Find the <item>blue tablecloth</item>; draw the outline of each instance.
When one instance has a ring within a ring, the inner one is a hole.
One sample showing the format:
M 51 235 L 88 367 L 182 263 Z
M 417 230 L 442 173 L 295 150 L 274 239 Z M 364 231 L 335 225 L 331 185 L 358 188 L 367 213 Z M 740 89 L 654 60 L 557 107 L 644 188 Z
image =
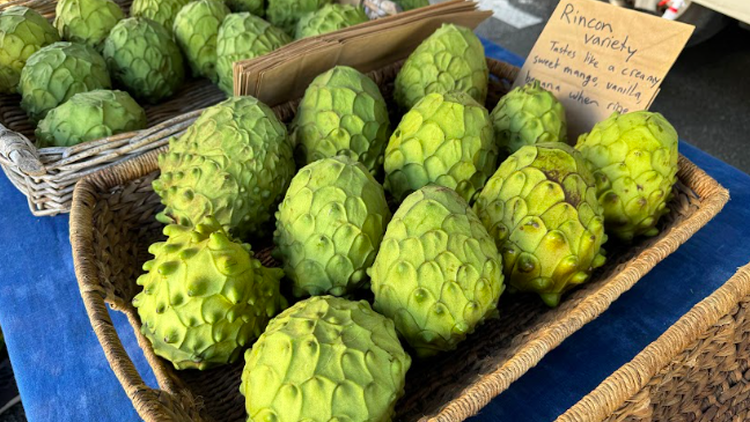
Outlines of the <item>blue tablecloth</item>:
M 68 216 L 35 218 L 30 215 L 24 198 L 4 177 L 0 177 L 0 272 L 0 324 L 3 328 L 27 416 L 30 421 L 94 421 L 98 422 L 138 420 L 137 414 L 108 365 L 87 318 L 75 279 L 68 236 Z M 482 421 L 550 421 L 598 385 L 604 378 L 629 360 L 700 300 L 716 289 L 735 272 L 736 268 L 750 260 L 747 241 L 750 233 L 750 177 L 683 142 L 680 151 L 732 191 L 732 200 L 718 217 L 619 299 L 607 312 L 568 339 L 488 406 L 473 420 Z M 114 322 L 129 353 L 149 385 L 156 385 L 126 320 L 113 311 Z M 499 47 L 485 42 L 488 56 L 520 65 L 522 60 Z

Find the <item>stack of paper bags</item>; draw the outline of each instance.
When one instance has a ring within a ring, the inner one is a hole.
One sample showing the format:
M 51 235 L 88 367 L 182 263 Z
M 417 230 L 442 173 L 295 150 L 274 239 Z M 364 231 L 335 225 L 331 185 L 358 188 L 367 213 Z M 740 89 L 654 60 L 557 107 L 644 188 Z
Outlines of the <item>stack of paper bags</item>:
M 425 39 L 444 23 L 451 23 L 473 28 L 493 14 L 489 11 L 478 11 L 475 1 L 453 0 L 370 21 L 330 33 L 295 41 L 271 53 L 254 59 L 236 62 L 234 66 L 234 94 L 254 96 L 269 105 L 274 106 L 301 97 L 307 87 L 317 75 L 337 65 L 348 65 L 364 73 L 381 68 L 405 58 Z

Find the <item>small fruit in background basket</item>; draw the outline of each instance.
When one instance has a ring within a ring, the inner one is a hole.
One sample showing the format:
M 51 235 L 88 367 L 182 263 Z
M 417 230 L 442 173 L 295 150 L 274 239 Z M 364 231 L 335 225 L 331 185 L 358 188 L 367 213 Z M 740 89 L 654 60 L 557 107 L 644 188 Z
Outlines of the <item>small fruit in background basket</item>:
M 12 6 L 0 12 L 0 94 L 7 94 L 16 93 L 22 69 L 30 56 L 44 46 L 60 41 L 59 34 L 51 24 L 35 10 L 22 6 Z
M 279 284 L 284 272 L 277 268 L 266 268 L 252 254 L 250 245 L 236 242 L 227 235 L 215 220 L 207 218 L 204 223 L 192 228 L 169 224 L 164 230 L 167 240 L 153 244 L 148 248 L 154 259 L 145 263 L 143 269 L 148 272 L 140 276 L 136 282 L 144 288 L 132 299 L 142 323 L 141 331 L 151 342 L 155 353 L 173 363 L 176 369 L 205 369 L 237 361 L 244 349 L 260 336 L 271 318 L 288 305 L 279 292 Z
M 59 146 L 65 147 L 118 134 L 142 129 L 146 127 L 147 119 L 144 111 L 126 91 L 95 90 L 76 94 L 66 102 L 50 111 L 43 120 L 39 122 L 35 133 L 36 137 L 37 147 Z
M 564 107 L 552 93 L 541 87 L 539 80 L 517 87 L 501 98 L 491 113 L 496 140 L 502 152 L 508 155 L 527 145 L 549 142 L 560 142 L 567 143 L 567 122 Z
M 230 8 L 232 12 L 237 13 L 244 12 L 248 12 L 259 17 L 264 17 L 265 11 L 265 0 L 226 0 L 225 3 Z
M 193 76 L 202 76 L 208 78 L 215 83 L 219 82 L 216 70 L 217 55 L 216 48 L 218 31 L 223 21 L 230 13 L 229 8 L 220 0 L 198 0 L 190 3 L 181 9 L 175 19 L 173 28 L 174 38 L 184 53 L 191 68 Z
M 148 18 L 162 26 L 171 35 L 174 19 L 180 10 L 192 0 L 133 0 L 130 10 L 130 17 L 137 17 Z
M 369 19 L 362 8 L 357 6 L 337 4 L 329 4 L 314 12 L 311 12 L 301 17 L 296 26 L 295 38 L 299 39 L 331 32 L 368 21 Z
M 487 93 L 489 72 L 481 42 L 471 29 L 451 24 L 444 24 L 421 43 L 407 59 L 396 77 L 394 89 L 394 98 L 401 109 L 409 110 L 423 97 L 431 93 L 445 93 L 453 91 L 462 91 L 468 94 L 481 104 L 484 104 Z
M 231 98 L 205 110 L 182 136 L 170 140 L 168 152 L 159 155 L 160 175 L 152 185 L 166 207 L 156 218 L 163 222 L 194 226 L 210 215 L 215 217 L 222 226 L 238 238 L 246 239 L 248 235 L 261 236 L 267 233 L 277 204 L 282 198 L 295 171 L 292 149 L 285 127 L 269 107 L 250 96 Z
M 285 273 L 293 282 L 293 294 L 298 297 L 302 296 L 327 294 L 342 296 L 367 286 L 368 278 L 365 270 L 372 265 L 391 216 L 382 186 L 373 177 L 362 164 L 346 156 L 339 156 L 319 160 L 302 168 L 294 177 L 276 215 L 276 230 L 274 234 L 274 242 L 277 247 L 275 255 L 283 262 Z
M 174 94 L 181 85 L 185 76 L 183 59 L 179 48 L 172 39 L 171 34 L 159 24 L 147 18 L 129 18 L 121 21 L 115 26 L 105 41 L 103 53 L 113 79 L 125 86 L 132 95 L 139 100 L 154 104 Z
M 20 105 L 33 122 L 43 119 L 50 110 L 64 103 L 77 93 L 100 89 L 109 89 L 112 85 L 105 61 L 93 48 L 85 44 L 66 42 L 59 42 L 44 47 L 30 57 L 22 71 L 19 86 L 22 97 Z
M 332 0 L 268 0 L 268 5 L 266 11 L 266 18 L 274 25 L 280 28 L 290 35 L 294 35 L 297 22 L 304 16 L 309 13 L 314 12 L 326 5 L 332 3 Z
M 233 95 L 233 63 L 237 61 L 254 58 L 268 53 L 292 41 L 292 39 L 285 32 L 254 15 L 245 12 L 227 15 L 219 29 L 217 40 L 217 64 L 216 68 L 219 80 L 219 87 L 228 95 Z
M 509 157 L 490 179 L 477 198 L 474 209 L 496 243 L 503 259 L 505 277 L 509 285 L 519 290 L 536 292 L 549 307 L 557 306 L 563 293 L 588 279 L 593 269 L 603 265 L 605 258 L 601 246 L 606 240 L 602 207 L 597 200 L 594 179 L 580 153 L 568 145 L 560 143 L 543 143 L 523 147 Z
M 467 201 L 471 201 L 476 192 L 481 189 L 496 168 L 498 148 L 494 140 L 491 122 L 487 110 L 464 92 L 452 92 L 447 94 L 433 93 L 425 96 L 404 116 L 391 137 L 386 149 L 384 165 L 386 176 L 384 187 L 399 202 L 410 193 L 428 184 L 433 183 L 456 190 Z
M 604 208 L 604 219 L 607 231 L 623 241 L 630 241 L 636 236 L 653 236 L 658 234 L 657 224 L 660 218 L 669 212 L 666 206 L 672 196 L 672 189 L 677 180 L 678 162 L 678 136 L 674 128 L 661 114 L 645 111 L 639 111 L 621 115 L 615 112 L 607 119 L 596 124 L 590 132 L 581 136 L 576 147 L 589 163 L 596 181 L 598 199 Z
M 54 24 L 63 40 L 84 43 L 100 52 L 103 46 L 104 41 L 114 26 L 121 20 L 126 17 L 120 6 L 111 0 L 59 0 L 56 7 Z
M 402 8 L 403 11 L 406 11 L 423 7 L 430 6 L 429 0 L 394 0 L 395 3 Z
M 362 162 L 373 175 L 378 175 L 383 164 L 383 156 L 390 133 L 390 122 L 386 103 L 377 85 L 373 80 L 355 69 L 345 66 L 337 66 L 315 77 L 306 90 L 290 128 L 292 142 L 296 149 L 294 154 L 302 165 L 324 158 L 344 153 Z
M 503 288 L 502 261 L 494 242 L 470 206 L 453 189 L 432 185 L 423 188 L 408 196 L 397 210 L 388 226 L 379 252 L 369 273 L 371 277 L 372 290 L 375 296 L 374 309 L 395 321 L 397 329 L 422 358 L 453 349 L 485 319 L 497 316 L 497 303 Z
M 246 410 L 250 421 L 296 422 L 301 421 L 336 421 L 379 422 L 391 420 L 397 400 L 403 395 L 406 375 L 412 360 L 400 344 L 392 321 L 373 311 L 366 301 L 357 302 L 329 296 L 318 296 L 296 303 L 272 320 L 265 331 L 251 349 L 246 352 L 240 392 L 245 396 Z

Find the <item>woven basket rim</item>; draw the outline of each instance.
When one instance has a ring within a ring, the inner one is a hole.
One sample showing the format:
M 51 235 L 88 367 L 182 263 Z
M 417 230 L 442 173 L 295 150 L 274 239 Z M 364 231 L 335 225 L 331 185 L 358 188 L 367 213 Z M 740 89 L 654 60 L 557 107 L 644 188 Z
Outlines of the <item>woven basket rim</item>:
M 743 297 L 750 295 L 750 262 L 742 267 L 717 290 L 694 306 L 660 336 L 641 351 L 629 362 L 620 367 L 593 390 L 556 419 L 557 422 L 596 422 L 601 421 L 618 409 L 630 398 L 644 388 L 655 375 L 678 355 L 684 351 L 707 330 L 730 312 Z
M 660 261 L 673 252 L 720 211 L 729 199 L 728 191 L 686 158 L 680 155 L 680 180 L 702 199 L 699 208 L 653 245 L 637 254 L 622 271 L 612 277 L 605 286 L 585 298 L 562 319 L 546 327 L 547 336 L 532 341 L 493 372 L 484 376 L 443 407 L 438 415 L 428 421 L 460 421 L 474 415 L 491 400 L 537 363 L 552 349 L 573 333 L 605 311 L 614 300 L 630 288 Z M 123 347 L 112 323 L 104 300 L 105 294 L 99 286 L 93 245 L 94 233 L 92 222 L 98 192 L 107 191 L 158 169 L 155 164 L 157 155 L 166 147 L 145 154 L 87 176 L 76 183 L 70 220 L 70 234 L 76 274 L 86 309 L 97 337 L 114 372 L 139 413 L 147 421 L 163 420 L 169 413 L 158 406 L 186 399 L 175 395 L 176 391 L 168 385 L 161 391 L 152 389 L 145 385 Z M 515 79 L 519 69 L 499 61 L 488 59 L 492 68 L 499 68 L 506 78 Z M 157 359 L 148 347 L 143 348 L 148 360 Z M 127 312 L 129 319 L 138 317 Z M 165 400 L 164 395 L 170 396 L 171 400 Z

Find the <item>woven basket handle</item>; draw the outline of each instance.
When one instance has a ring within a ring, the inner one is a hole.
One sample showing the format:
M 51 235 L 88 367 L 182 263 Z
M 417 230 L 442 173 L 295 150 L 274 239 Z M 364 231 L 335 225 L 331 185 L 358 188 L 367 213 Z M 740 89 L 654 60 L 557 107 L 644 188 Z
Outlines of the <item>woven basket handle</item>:
M 45 174 L 45 167 L 41 162 L 36 148 L 30 140 L 21 134 L 8 129 L 0 123 L 0 159 L 9 163 L 17 167 L 24 174 L 30 176 L 41 176 Z

